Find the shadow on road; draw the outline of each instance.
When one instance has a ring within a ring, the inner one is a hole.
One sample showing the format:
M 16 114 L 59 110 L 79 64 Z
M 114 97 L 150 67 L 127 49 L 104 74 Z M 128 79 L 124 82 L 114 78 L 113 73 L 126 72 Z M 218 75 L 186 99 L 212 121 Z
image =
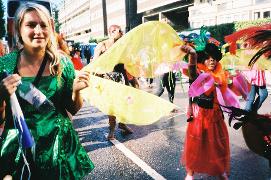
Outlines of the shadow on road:
M 97 108 L 93 107 L 88 107 L 79 111 L 75 117 L 73 121 L 73 125 L 78 133 L 81 142 L 84 146 L 87 152 L 97 150 L 95 149 L 106 148 L 114 145 L 109 141 L 108 141 L 106 137 L 108 132 L 108 120 L 107 116 L 100 112 Z M 129 125 L 135 133 L 126 135 L 116 126 L 115 136 L 118 141 L 123 142 L 129 141 L 135 139 L 139 139 L 146 136 L 151 133 L 162 130 L 167 130 L 176 131 L 176 133 L 172 133 L 172 132 L 168 134 L 169 138 L 172 136 L 176 137 L 178 136 L 176 128 L 173 127 L 179 127 L 180 119 L 176 121 L 176 116 L 178 119 L 178 114 L 174 114 L 174 117 L 165 117 L 153 124 L 144 126 Z

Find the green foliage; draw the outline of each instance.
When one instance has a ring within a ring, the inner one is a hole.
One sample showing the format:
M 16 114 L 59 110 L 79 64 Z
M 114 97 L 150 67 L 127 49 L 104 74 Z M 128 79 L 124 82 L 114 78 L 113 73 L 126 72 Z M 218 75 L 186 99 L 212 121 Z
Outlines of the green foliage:
M 235 22 L 235 27 L 236 31 L 246 28 L 253 26 L 259 26 L 267 23 L 271 23 L 271 18 L 265 18 L 263 19 L 259 19 L 251 21 L 247 21 Z
M 107 39 L 109 38 L 106 36 L 104 37 L 95 37 L 97 38 L 90 37 L 89 42 L 90 43 L 98 43 Z
M 97 42 L 98 43 L 107 39 L 109 38 L 106 36 L 104 37 L 96 38 Z
M 225 43 L 224 41 L 224 37 L 235 32 L 235 27 L 234 23 L 225 23 L 227 24 L 223 24 L 212 26 L 207 27 L 208 31 L 210 32 L 212 37 L 221 42 L 224 44 Z
M 5 37 L 6 32 L 5 25 L 6 24 L 5 21 L 4 16 L 4 12 L 5 8 L 4 7 L 3 2 L 4 1 L 0 0 L 0 39 L 4 37 Z
M 89 42 L 90 43 L 97 43 L 97 39 L 90 37 Z
M 270 18 L 267 18 L 263 19 L 259 19 L 252 21 L 243 21 L 235 22 L 231 23 L 223 24 L 212 26 L 207 27 L 209 32 L 210 32 L 212 37 L 213 37 L 224 44 L 224 37 L 235 32 L 235 31 L 239 31 L 238 30 L 253 26 L 257 26 L 262 25 L 267 23 L 271 23 L 271 19 Z
M 54 22 L 55 30 L 58 34 L 60 29 L 60 24 L 58 18 L 59 20 L 59 11 L 56 6 L 52 9 L 54 16 Z
M 224 37 L 233 33 L 238 30 L 253 26 L 257 26 L 262 25 L 267 23 L 271 23 L 271 18 L 267 18 L 263 19 L 259 19 L 251 21 L 244 21 L 229 23 L 212 26 L 208 26 L 207 28 L 209 32 L 210 32 L 212 37 L 219 41 L 223 44 L 225 43 L 224 38 Z M 189 28 L 191 29 L 187 29 L 187 31 L 192 31 L 193 29 Z

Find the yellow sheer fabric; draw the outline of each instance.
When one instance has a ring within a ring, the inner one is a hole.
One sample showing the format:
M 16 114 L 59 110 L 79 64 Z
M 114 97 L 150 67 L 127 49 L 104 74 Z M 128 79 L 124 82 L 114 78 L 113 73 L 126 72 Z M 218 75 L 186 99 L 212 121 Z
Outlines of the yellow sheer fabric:
M 146 78 L 154 77 L 165 72 L 162 70 L 169 71 L 175 63 L 183 58 L 185 54 L 181 52 L 178 46 L 183 44 L 176 32 L 172 27 L 165 23 L 157 21 L 151 21 L 136 27 L 126 34 L 115 43 L 103 54 L 97 59 L 93 62 L 88 65 L 84 68 L 91 72 L 102 74 L 107 72 L 111 72 L 116 64 L 122 63 L 125 65 L 125 69 L 132 75 L 136 77 L 148 77 Z
M 91 75 L 89 83 L 91 83 L 89 87 L 81 91 L 81 95 L 90 103 L 106 114 L 116 116 L 118 121 L 124 123 L 129 124 L 144 125 L 148 125 L 153 123 L 157 121 L 162 117 L 169 114 L 174 108 L 178 108 L 177 106 L 163 99 L 151 94 L 144 91 L 133 88 L 116 82 Z
M 125 64 L 125 69 L 132 75 L 136 77 L 154 77 L 170 70 L 176 62 L 181 60 L 185 54 L 181 52 L 178 46 L 183 44 L 174 29 L 164 22 L 152 21 L 143 24 L 135 28 L 125 35 L 96 60 L 88 65 L 83 69 L 94 73 L 102 74 L 113 71 L 114 65 L 121 63 Z M 120 84 L 110 80 L 100 78 L 92 75 L 89 82 L 90 86 L 82 91 L 82 95 L 88 102 L 96 107 L 106 114 L 116 116 L 119 122 L 128 124 L 145 125 L 151 124 L 157 121 L 162 117 L 170 114 L 173 109 L 178 108 L 177 106 L 163 99 L 144 91 Z

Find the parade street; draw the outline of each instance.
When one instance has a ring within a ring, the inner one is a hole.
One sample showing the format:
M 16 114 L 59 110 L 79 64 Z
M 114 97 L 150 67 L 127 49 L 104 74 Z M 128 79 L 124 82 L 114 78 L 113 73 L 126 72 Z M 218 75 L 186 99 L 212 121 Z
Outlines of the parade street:
M 183 180 L 186 174 L 185 170 L 180 163 L 180 159 L 182 152 L 187 122 L 186 121 L 185 109 L 188 103 L 187 92 L 188 83 L 181 84 L 178 80 L 176 90 L 174 103 L 184 110 L 175 114 L 170 117 L 165 117 L 154 124 L 147 126 L 129 126 L 134 130 L 133 134 L 124 136 L 118 128 L 116 131 L 116 140 L 108 141 L 106 137 L 108 132 L 108 120 L 106 115 L 101 112 L 96 108 L 86 104 L 74 117 L 73 124 L 84 147 L 95 164 L 95 169 L 84 179 L 100 180 L 104 179 L 117 180 L 129 180 L 136 179 L 140 180 L 155 179 Z M 230 179 L 233 180 L 237 179 L 244 180 L 265 180 L 270 179 L 271 174 L 267 160 L 255 154 L 247 148 L 243 138 L 241 130 L 236 130 L 228 126 L 230 137 L 231 160 Z M 261 113 L 270 112 L 270 107 L 271 99 L 267 98 L 259 112 Z M 209 177 L 202 175 L 197 175 L 194 179 L 216 179 L 213 177 Z M 142 87 L 146 91 L 153 92 L 155 88 Z M 165 91 L 161 98 L 167 99 L 167 91 Z M 225 113 L 225 120 L 228 125 L 228 119 Z M 241 101 L 242 108 L 244 105 L 244 101 Z

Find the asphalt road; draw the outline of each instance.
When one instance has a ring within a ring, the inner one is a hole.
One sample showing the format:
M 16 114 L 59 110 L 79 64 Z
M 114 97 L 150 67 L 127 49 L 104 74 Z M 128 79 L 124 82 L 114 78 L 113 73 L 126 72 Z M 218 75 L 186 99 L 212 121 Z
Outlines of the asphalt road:
M 179 162 L 182 152 L 187 121 L 184 113 L 187 102 L 187 84 L 178 83 L 177 86 L 174 103 L 184 110 L 174 115 L 176 117 L 166 117 L 154 124 L 147 126 L 130 126 L 135 132 L 130 135 L 123 135 L 119 129 L 116 130 L 116 141 L 107 141 L 106 137 L 108 130 L 108 121 L 107 117 L 97 109 L 87 104 L 80 110 L 74 118 L 73 124 L 79 135 L 81 142 L 85 148 L 95 165 L 95 169 L 84 179 L 100 180 L 104 179 L 121 180 L 126 180 L 139 179 L 137 180 L 159 179 L 180 180 L 185 178 L 185 170 Z M 246 146 L 240 130 L 237 131 L 229 126 L 231 157 L 231 171 L 230 180 L 247 180 L 251 179 L 264 180 L 270 179 L 271 173 L 267 160 L 251 152 Z M 260 111 L 261 113 L 270 112 L 270 104 L 271 100 L 269 97 L 264 103 Z M 205 175 L 197 174 L 195 179 L 215 179 L 215 177 L 209 177 Z M 145 87 L 142 88 L 147 91 L 152 92 L 155 90 Z M 167 99 L 167 91 L 161 97 Z M 241 102 L 243 107 L 244 102 Z

